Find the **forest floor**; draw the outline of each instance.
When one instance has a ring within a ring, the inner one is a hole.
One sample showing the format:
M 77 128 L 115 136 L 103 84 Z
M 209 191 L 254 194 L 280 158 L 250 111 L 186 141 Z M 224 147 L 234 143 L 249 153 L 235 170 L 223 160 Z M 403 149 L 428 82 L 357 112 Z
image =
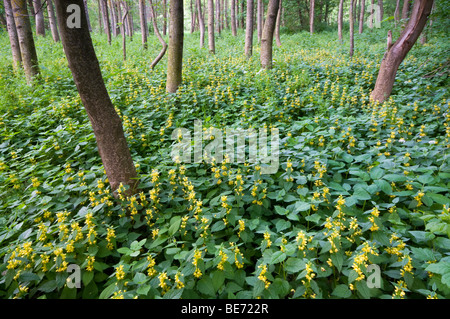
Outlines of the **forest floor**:
M 137 196 L 113 198 L 100 161 L 92 129 L 77 92 L 60 43 L 54 45 L 49 36 L 36 42 L 42 78 L 34 87 L 27 86 L 23 75 L 12 72 L 7 34 L 0 35 L 0 273 L 0 298 L 376 298 L 450 298 L 450 165 L 449 161 L 450 101 L 447 76 L 430 77 L 438 66 L 447 62 L 448 43 L 432 40 L 428 44 L 415 46 L 400 67 L 391 98 L 384 105 L 368 101 L 384 51 L 386 30 L 367 31 L 356 37 L 355 57 L 348 57 L 348 41 L 339 44 L 336 33 L 282 35 L 282 46 L 274 49 L 274 69 L 259 70 L 259 45 L 249 61 L 243 55 L 244 34 L 218 36 L 215 57 L 198 48 L 198 34 L 186 34 L 183 67 L 183 84 L 175 95 L 165 93 L 165 57 L 153 72 L 148 67 L 160 48 L 157 40 L 152 38 L 147 51 L 142 50 L 138 35 L 127 46 L 127 60 L 123 62 L 119 37 L 109 47 L 104 36 L 92 36 L 109 94 L 122 119 L 134 162 L 140 175 L 140 189 Z M 245 163 L 188 163 L 173 161 L 171 154 L 176 142 L 172 134 L 179 127 L 194 133 L 196 120 L 201 121 L 205 147 L 208 132 L 224 132 L 231 128 L 266 130 L 268 136 L 279 130 L 279 169 L 271 174 L 262 174 L 263 163 L 250 161 L 247 147 Z M 80 269 L 81 288 L 70 288 L 66 281 L 74 268 Z

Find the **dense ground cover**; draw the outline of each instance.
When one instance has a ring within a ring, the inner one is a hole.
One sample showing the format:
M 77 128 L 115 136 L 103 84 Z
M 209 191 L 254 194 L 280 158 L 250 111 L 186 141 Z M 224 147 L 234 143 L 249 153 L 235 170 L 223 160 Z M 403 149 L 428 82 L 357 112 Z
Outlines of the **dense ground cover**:
M 355 57 L 349 60 L 346 43 L 340 44 L 335 33 L 284 35 L 282 48 L 275 48 L 273 70 L 260 71 L 257 46 L 251 60 L 242 57 L 243 33 L 236 38 L 224 35 L 217 40 L 216 57 L 197 47 L 197 36 L 186 35 L 183 84 L 176 95 L 165 94 L 165 60 L 152 72 L 148 68 L 160 45 L 154 39 L 145 53 L 136 40 L 128 45 L 128 60 L 122 63 L 119 38 L 109 47 L 100 35 L 93 38 L 111 99 L 122 118 L 133 157 L 141 177 L 140 193 L 131 198 L 112 198 L 96 148 L 94 135 L 77 93 L 60 44 L 50 43 L 50 39 L 36 39 L 43 77 L 35 87 L 27 87 L 22 75 L 14 75 L 8 58 L 0 62 L 0 272 L 0 297 L 5 298 L 304 298 L 450 298 L 450 234 L 449 195 L 450 177 L 449 154 L 450 122 L 448 84 L 446 77 L 429 77 L 431 71 L 445 61 L 446 41 L 417 45 L 400 67 L 392 98 L 380 106 L 368 100 L 384 50 L 384 30 L 374 30 L 357 37 Z M 193 131 L 195 119 L 202 120 L 203 127 L 278 128 L 280 132 L 280 166 L 277 174 L 261 174 L 258 163 L 177 164 L 171 159 L 172 131 L 179 126 Z M 67 287 L 68 265 L 78 265 L 81 270 L 81 289 Z M 381 285 L 371 281 L 370 264 L 380 267 Z M 1 38 L 1 57 L 10 57 L 5 33 Z

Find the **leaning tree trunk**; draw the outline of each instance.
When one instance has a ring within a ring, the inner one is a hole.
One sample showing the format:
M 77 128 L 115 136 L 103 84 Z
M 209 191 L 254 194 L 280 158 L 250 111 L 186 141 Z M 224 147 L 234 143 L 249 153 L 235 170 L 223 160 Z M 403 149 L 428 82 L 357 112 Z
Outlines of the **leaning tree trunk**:
M 50 28 L 53 40 L 55 41 L 53 42 L 59 42 L 60 40 L 59 34 L 57 26 L 57 23 L 54 11 L 53 2 L 52 0 L 47 0 L 47 6 L 49 21 Z
M 267 17 L 265 22 L 262 36 L 261 41 L 261 53 L 260 59 L 262 68 L 266 69 L 270 69 L 272 66 L 272 56 L 273 38 L 276 21 L 277 16 L 279 7 L 279 0 L 269 0 L 268 6 Z
M 338 12 L 338 33 L 339 41 L 342 42 L 343 40 L 343 8 L 344 0 L 340 0 Z
M 13 67 L 15 70 L 19 70 L 21 66 L 22 62 L 19 40 L 14 19 L 11 3 L 11 0 L 4 0 L 4 5 L 6 16 L 6 21 L 8 33 L 9 37 L 13 60 Z
M 208 0 L 208 37 L 209 51 L 211 54 L 215 54 L 215 43 L 214 24 L 214 4 L 213 0 Z
M 15 23 L 18 37 L 22 60 L 22 64 L 24 68 L 26 79 L 28 84 L 32 83 L 34 78 L 40 75 L 40 73 L 35 45 L 27 8 L 27 4 L 25 0 L 13 0 L 11 1 Z
M 245 49 L 245 54 L 248 59 L 252 56 L 253 40 L 253 33 L 254 21 L 253 17 L 254 11 L 254 0 L 247 0 L 247 7 L 246 28 Z
M 386 53 L 381 63 L 375 86 L 371 94 L 371 98 L 376 101 L 383 102 L 390 96 L 394 83 L 396 74 L 399 66 L 415 43 L 420 35 L 425 26 L 433 5 L 433 0 L 415 0 L 409 21 L 405 28 L 397 40 Z
M 405 0 L 403 1 L 402 14 L 401 19 L 404 20 L 408 18 L 409 6 L 409 1 L 411 0 Z
M 99 64 L 92 42 L 85 15 L 81 15 L 81 28 L 69 28 L 66 23 L 71 13 L 66 11 L 69 5 L 74 4 L 84 9 L 83 0 L 57 0 L 55 4 L 62 43 L 72 75 L 81 99 L 92 125 L 98 148 L 111 188 L 115 194 L 120 185 L 129 186 L 127 194 L 132 194 L 136 192 L 139 181 L 123 130 L 122 123 L 111 101 L 103 80 Z
M 168 55 L 167 72 L 166 91 L 170 93 L 175 93 L 182 81 L 182 66 L 183 48 L 184 26 L 184 19 L 183 0 L 170 0 L 170 9 L 169 13 L 170 17 L 169 26 L 169 40 Z
M 87 17 L 88 28 L 90 32 L 92 32 L 92 28 L 91 26 L 89 13 L 88 8 L 87 0 L 84 0 L 85 9 L 86 19 Z
M 200 34 L 200 48 L 203 48 L 204 44 L 205 25 L 202 13 L 201 0 L 196 0 L 198 13 L 197 12 L 199 22 Z
M 43 6 L 41 0 L 33 0 L 33 5 L 35 13 L 36 30 L 36 34 L 40 36 L 45 36 L 45 27 L 44 23 Z M 15 1 L 17 0 L 12 0 Z
M 153 70 L 157 64 L 162 58 L 164 56 L 167 49 L 167 44 L 161 35 L 158 28 L 157 24 L 156 17 L 153 5 L 152 0 L 149 0 L 150 4 L 150 9 L 151 19 L 153 24 L 154 32 L 160 42 L 162 46 L 162 49 L 158 55 L 153 61 L 150 67 Z

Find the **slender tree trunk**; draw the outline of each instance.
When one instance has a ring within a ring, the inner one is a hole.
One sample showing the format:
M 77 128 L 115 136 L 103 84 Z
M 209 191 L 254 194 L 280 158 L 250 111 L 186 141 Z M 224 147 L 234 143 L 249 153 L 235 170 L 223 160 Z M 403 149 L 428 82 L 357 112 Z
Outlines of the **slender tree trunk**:
M 267 13 L 267 18 L 265 23 L 263 32 L 261 40 L 261 54 L 260 59 L 262 68 L 266 69 L 270 69 L 272 66 L 272 54 L 273 38 L 279 6 L 279 0 L 269 0 L 268 8 Z
M 145 0 L 139 0 L 139 11 L 140 21 L 141 35 L 142 43 L 144 50 L 146 50 L 148 46 L 147 41 L 147 32 L 148 27 L 147 26 L 146 11 L 146 7 Z
M 220 20 L 220 13 L 221 9 L 220 2 L 219 0 L 216 0 L 216 17 L 215 21 L 216 25 L 216 29 L 218 33 L 219 34 L 220 34 L 222 30 L 221 31 Z
M 126 59 L 126 24 L 125 22 L 128 15 L 128 10 L 125 2 L 123 2 L 119 1 L 118 3 L 117 1 L 117 7 L 120 20 L 117 21 L 121 21 L 120 29 L 122 37 L 123 57 L 124 62 Z
M 228 30 L 230 27 L 229 23 L 228 8 L 228 0 L 226 0 L 224 1 L 225 15 L 224 13 L 225 17 L 225 26 Z
M 276 21 L 275 32 L 275 36 L 276 44 L 279 48 L 281 46 L 280 33 L 281 16 L 282 12 L 282 0 L 279 0 L 279 7 Z
M 54 42 L 59 42 L 60 40 L 57 24 L 57 23 L 54 11 L 53 1 L 51 0 L 47 0 L 47 8 L 49 20 L 49 23 L 52 36 Z
M 11 48 L 13 60 L 13 66 L 15 70 L 19 70 L 22 64 L 22 60 L 20 48 L 19 40 L 16 28 L 16 24 L 15 24 L 13 12 L 11 4 L 11 0 L 4 0 L 4 6 L 6 17 L 6 21 L 7 27 Z
M 383 19 L 384 15 L 383 0 L 378 0 L 379 12 L 379 21 L 381 22 Z
M 111 17 L 112 33 L 114 37 L 116 37 L 120 34 L 120 30 L 118 22 L 118 14 L 117 9 L 116 11 L 117 6 L 116 2 L 113 0 L 109 0 L 110 15 Z
M 109 13 L 108 4 L 107 0 L 99 0 L 102 1 L 102 11 L 104 29 L 107 36 L 107 40 L 109 45 L 111 45 L 111 27 L 109 17 Z
M 359 21 L 359 34 L 362 34 L 363 32 L 364 17 L 365 11 L 365 0 L 361 0 L 361 5 Z
M 183 0 L 170 0 L 170 11 L 169 34 L 169 42 L 168 55 L 167 72 L 166 91 L 170 93 L 175 93 L 182 81 L 182 59 L 183 55 L 184 19 Z
M 84 9 L 83 0 L 57 0 L 55 4 L 60 32 L 65 54 L 81 99 L 92 125 L 98 148 L 108 180 L 115 195 L 120 184 L 127 185 L 131 188 L 126 193 L 131 195 L 136 192 L 138 183 L 137 175 L 124 133 L 121 120 L 116 112 L 106 89 L 87 25 L 86 15 L 81 15 L 81 28 L 69 28 L 66 23 L 71 13 L 66 11 L 69 5 L 75 4 Z
M 102 25 L 102 5 L 100 1 L 101 0 L 97 0 L 98 8 L 98 19 L 99 33 L 101 34 L 103 32 Z
M 208 0 L 208 37 L 209 51 L 211 54 L 215 54 L 215 43 L 214 24 L 214 4 L 213 0 Z
M 409 6 L 409 0 L 405 0 L 403 1 L 402 14 L 401 19 L 404 20 L 408 18 Z
M 394 84 L 397 71 L 399 66 L 415 43 L 420 35 L 425 26 L 433 5 L 433 0 L 415 0 L 409 21 L 397 40 L 386 53 L 381 63 L 375 86 L 371 94 L 371 98 L 376 101 L 383 102 L 391 95 L 392 89 Z
M 396 7 L 394 12 L 394 16 L 395 26 L 397 26 L 398 21 L 399 23 L 400 17 L 400 0 L 396 0 Z
M 163 29 L 162 31 L 164 36 L 166 35 L 167 31 L 167 0 L 163 0 Z
M 45 36 L 45 26 L 44 21 L 43 8 L 41 0 L 33 0 L 33 5 L 35 13 L 36 30 L 36 34 L 39 36 Z M 13 0 L 11 1 L 15 1 L 17 0 Z
M 241 28 L 244 29 L 245 27 L 245 13 L 244 15 L 245 1 L 243 0 L 241 0 Z
M 247 7 L 246 28 L 245 49 L 245 54 L 248 59 L 252 56 L 253 40 L 253 32 L 254 22 L 253 18 L 254 6 L 254 0 L 247 0 Z
M 263 15 L 264 11 L 263 4 L 263 0 L 256 0 L 257 2 L 257 29 L 258 41 L 260 42 L 262 38 L 263 26 Z
M 343 38 L 343 8 L 344 0 L 340 0 L 338 14 L 338 34 L 339 40 L 342 44 Z
M 85 9 L 86 19 L 87 17 L 88 28 L 90 32 L 92 32 L 92 28 L 91 26 L 89 12 L 88 7 L 87 0 L 84 0 Z
M 354 13 L 353 15 L 354 9 L 354 0 L 350 0 L 349 13 L 349 22 L 350 32 L 349 30 L 350 36 L 350 48 L 349 53 L 350 57 L 352 57 L 354 52 Z
M 27 5 L 25 0 L 11 0 L 11 2 L 19 43 L 23 66 L 25 71 L 26 78 L 29 85 L 32 84 L 34 78 L 39 76 L 40 72 L 37 55 L 30 22 L 28 14 Z
M 235 1 L 237 0 L 231 0 L 231 23 L 232 35 L 235 36 L 237 35 L 236 24 L 236 16 L 235 7 L 236 9 Z
M 161 35 L 158 28 L 156 18 L 154 7 L 152 1 L 153 0 L 149 0 L 150 4 L 150 9 L 151 19 L 153 24 L 154 32 L 160 42 L 162 46 L 162 49 L 158 55 L 153 61 L 150 67 L 153 70 L 158 63 L 162 58 L 164 56 L 168 46 L 167 44 Z
M 375 8 L 374 6 L 375 2 L 375 0 L 371 0 L 370 12 L 368 22 L 368 27 L 371 29 L 373 29 L 373 24 Z
M 310 0 L 310 11 L 309 18 L 310 33 L 313 34 L 314 32 L 314 23 L 315 5 L 315 0 Z
M 198 16 L 199 20 L 200 34 L 200 47 L 203 48 L 204 44 L 204 40 L 205 26 L 203 17 L 202 13 L 201 0 L 196 0 L 197 4 Z

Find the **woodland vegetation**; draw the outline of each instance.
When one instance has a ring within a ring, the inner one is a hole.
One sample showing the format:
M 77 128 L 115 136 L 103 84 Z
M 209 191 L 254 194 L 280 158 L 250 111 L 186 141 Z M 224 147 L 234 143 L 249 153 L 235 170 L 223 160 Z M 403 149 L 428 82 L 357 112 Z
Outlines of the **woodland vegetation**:
M 0 16 L 0 299 L 101 298 L 187 299 L 194 298 L 249 299 L 257 298 L 450 299 L 450 183 L 449 8 L 448 0 L 183 0 L 3 0 Z M 261 173 L 265 163 L 249 161 L 250 147 L 246 142 L 244 162 L 183 161 L 171 156 L 180 136 L 173 133 L 178 127 L 194 132 L 196 123 L 201 120 L 204 146 L 219 136 L 212 133 L 232 129 L 279 131 L 279 153 L 270 148 L 280 165 L 274 174 Z

